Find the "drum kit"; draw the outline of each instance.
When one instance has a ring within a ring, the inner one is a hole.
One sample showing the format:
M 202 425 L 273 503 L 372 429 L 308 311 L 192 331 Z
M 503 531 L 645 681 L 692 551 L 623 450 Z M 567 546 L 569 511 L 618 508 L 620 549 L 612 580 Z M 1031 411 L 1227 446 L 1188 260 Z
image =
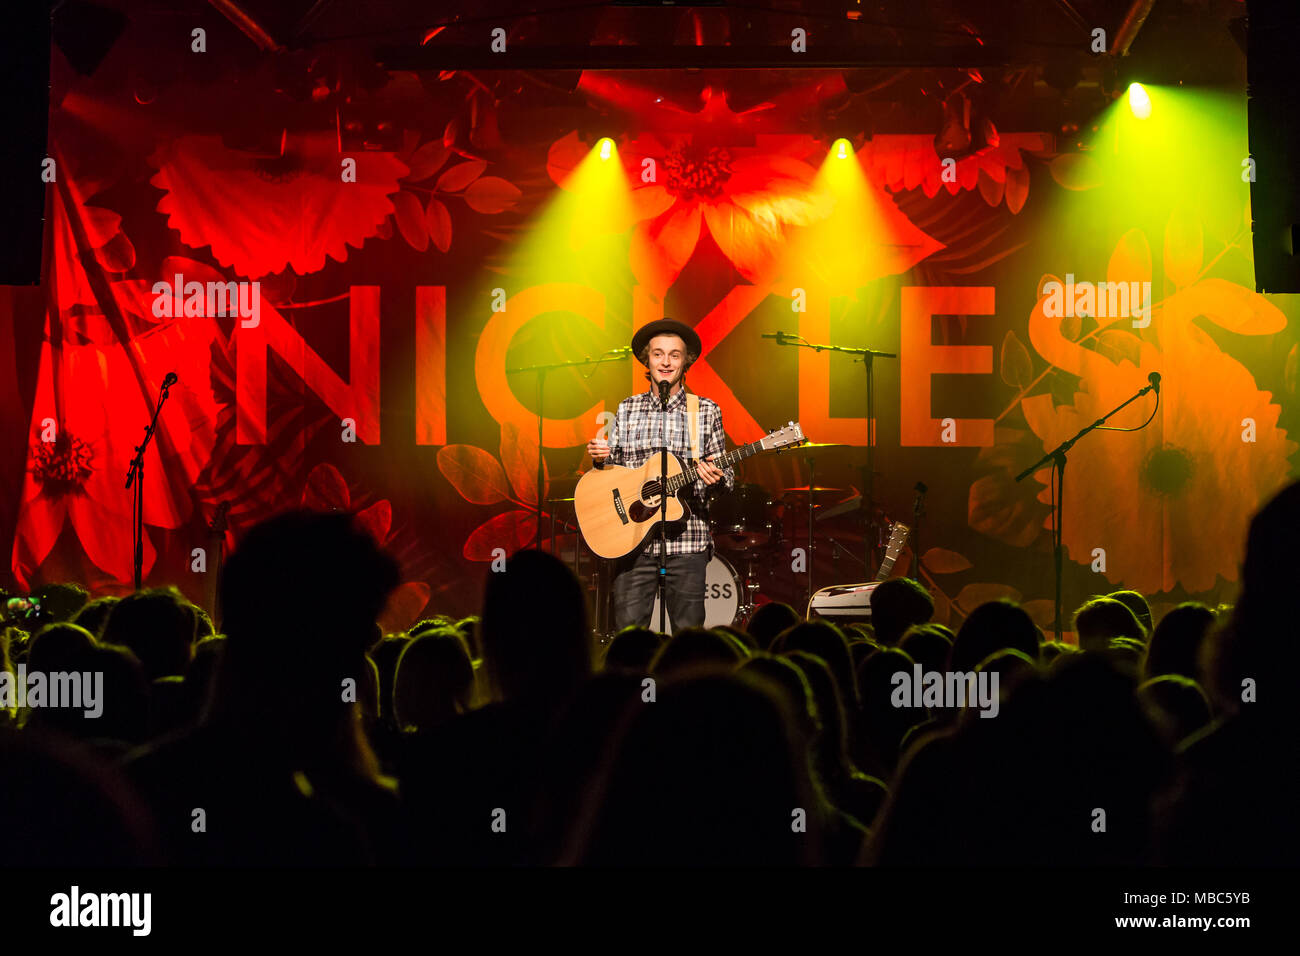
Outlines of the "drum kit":
M 715 547 L 706 571 L 704 627 L 743 626 L 759 605 L 771 600 L 783 601 L 802 609 L 814 592 L 813 568 L 816 555 L 829 547 L 833 562 L 844 556 L 855 563 L 844 574 L 856 581 L 871 577 L 884 553 L 894 523 L 877 508 L 874 521 L 868 521 L 860 494 L 853 489 L 816 485 L 816 459 L 850 450 L 855 445 L 810 443 L 778 453 L 799 456 L 808 466 L 809 484 L 772 491 L 756 483 L 737 483 L 731 493 L 716 495 L 710 503 L 708 519 Z M 588 580 L 593 599 L 593 631 L 602 644 L 613 636 L 610 563 L 585 552 L 577 535 L 571 553 L 576 574 Z M 550 499 L 553 535 L 555 511 L 572 509 L 573 498 Z M 804 548 L 802 567 L 791 559 L 797 548 Z M 659 602 L 656 598 L 650 620 L 658 621 Z

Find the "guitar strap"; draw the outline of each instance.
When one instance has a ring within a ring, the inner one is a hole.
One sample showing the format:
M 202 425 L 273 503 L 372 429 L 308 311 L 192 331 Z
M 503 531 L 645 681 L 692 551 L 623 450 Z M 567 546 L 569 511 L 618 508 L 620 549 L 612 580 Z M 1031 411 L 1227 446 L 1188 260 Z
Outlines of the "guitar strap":
M 699 433 L 699 396 L 692 392 L 687 392 L 687 401 L 688 424 L 690 440 L 691 456 L 694 461 L 700 461 Z

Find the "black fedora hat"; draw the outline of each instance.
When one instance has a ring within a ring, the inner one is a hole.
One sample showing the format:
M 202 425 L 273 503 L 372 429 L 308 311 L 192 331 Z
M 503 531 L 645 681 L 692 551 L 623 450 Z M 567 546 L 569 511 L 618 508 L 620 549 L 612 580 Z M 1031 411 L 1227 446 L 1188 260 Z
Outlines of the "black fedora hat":
M 643 365 L 649 364 L 641 359 L 641 354 L 652 338 L 662 335 L 676 335 L 684 341 L 688 354 L 693 354 L 698 357 L 702 352 L 702 344 L 698 335 L 689 327 L 671 318 L 664 318 L 645 325 L 636 332 L 631 343 L 633 353 Z

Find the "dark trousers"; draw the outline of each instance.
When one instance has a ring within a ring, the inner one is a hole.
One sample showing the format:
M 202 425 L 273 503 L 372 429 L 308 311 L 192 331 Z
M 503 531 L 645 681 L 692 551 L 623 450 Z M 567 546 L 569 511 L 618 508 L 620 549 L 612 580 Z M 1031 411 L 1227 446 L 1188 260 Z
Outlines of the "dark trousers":
M 659 628 L 658 613 L 651 618 L 657 591 L 658 565 L 658 545 L 653 539 L 635 558 L 620 559 L 616 564 L 613 588 L 614 623 L 617 630 L 629 626 L 647 626 L 654 630 Z M 673 632 L 689 627 L 702 627 L 705 619 L 705 589 L 709 552 L 703 551 L 691 554 L 668 554 L 666 560 L 667 615 Z

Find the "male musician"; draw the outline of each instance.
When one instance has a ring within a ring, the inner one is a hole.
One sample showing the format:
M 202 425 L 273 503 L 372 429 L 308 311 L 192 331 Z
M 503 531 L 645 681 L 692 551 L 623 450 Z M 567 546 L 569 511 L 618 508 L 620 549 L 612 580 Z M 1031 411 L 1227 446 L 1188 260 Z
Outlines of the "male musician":
M 685 373 L 703 352 L 699 336 L 684 324 L 667 318 L 650 323 L 637 331 L 631 343 L 633 353 L 645 367 L 650 388 L 621 401 L 609 440 L 593 439 L 586 448 L 597 468 L 608 464 L 636 467 L 660 453 L 666 428 L 667 448 L 699 476 L 678 495 L 687 512 L 682 520 L 666 524 L 666 606 L 674 630 L 703 625 L 705 617 L 704 592 L 713 543 L 707 519 L 706 487 L 720 484 L 729 491 L 735 487 L 733 468 L 720 469 L 709 461 L 725 452 L 725 438 L 719 406 L 708 398 L 699 398 L 698 444 L 701 460 L 692 461 Z M 615 626 L 620 629 L 630 625 L 658 627 L 658 622 L 650 620 L 657 589 L 659 536 L 657 527 L 636 552 L 616 562 L 613 589 Z M 662 411 L 659 382 L 670 383 L 667 412 Z

